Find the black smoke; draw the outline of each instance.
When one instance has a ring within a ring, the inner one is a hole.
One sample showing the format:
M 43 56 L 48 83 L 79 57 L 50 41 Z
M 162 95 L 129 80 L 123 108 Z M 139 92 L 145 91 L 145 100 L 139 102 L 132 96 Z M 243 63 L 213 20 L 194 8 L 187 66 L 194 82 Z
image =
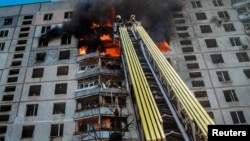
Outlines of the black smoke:
M 141 22 L 144 27 L 148 32 L 152 39 L 157 42 L 163 38 L 169 42 L 171 35 L 171 26 L 170 21 L 172 11 L 179 11 L 182 7 L 179 1 L 175 0 L 112 0 L 87 0 L 79 2 L 75 7 L 73 16 L 71 22 L 63 24 L 63 26 L 53 28 L 46 33 L 41 36 L 39 42 L 48 42 L 53 39 L 61 36 L 66 34 L 75 36 L 78 40 L 78 47 L 86 45 L 90 51 L 95 51 L 100 45 L 100 40 L 99 38 L 101 34 L 112 34 L 113 28 L 107 26 L 107 23 L 113 23 L 114 21 L 115 15 L 121 15 L 124 21 L 128 20 L 131 14 L 135 14 L 137 20 Z M 93 28 L 93 23 L 99 24 Z

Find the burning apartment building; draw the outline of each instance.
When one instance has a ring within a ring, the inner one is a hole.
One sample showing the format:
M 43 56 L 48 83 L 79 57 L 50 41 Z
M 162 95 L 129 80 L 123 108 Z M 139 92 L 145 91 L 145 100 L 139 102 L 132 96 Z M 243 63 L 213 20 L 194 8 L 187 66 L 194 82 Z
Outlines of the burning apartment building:
M 170 85 L 160 78 L 161 86 L 155 81 L 152 69 L 157 73 L 160 69 L 156 67 L 157 62 L 151 62 L 152 66 L 147 65 L 147 59 L 142 59 L 144 52 L 137 52 L 142 47 L 146 48 L 147 43 L 142 39 L 147 37 L 136 38 L 144 32 L 138 28 L 141 34 L 136 33 L 130 30 L 124 31 L 131 14 L 135 14 L 139 24 L 143 26 L 161 52 L 185 83 L 209 116 L 217 124 L 250 124 L 249 117 L 250 109 L 248 92 L 250 88 L 249 77 L 249 52 L 248 48 L 249 38 L 245 29 L 248 17 L 243 15 L 249 12 L 245 6 L 248 2 L 222 0 L 178 1 L 170 0 L 153 2 L 147 1 L 98 0 L 72 0 L 70 1 L 47 2 L 0 7 L 0 107 L 0 141 L 11 141 L 16 140 L 27 141 L 31 140 L 38 141 L 59 141 L 102 140 L 110 141 L 114 140 L 135 141 L 146 140 L 147 133 L 145 131 L 136 94 L 136 86 L 133 82 L 129 68 L 137 68 L 140 72 L 140 65 L 144 74 L 154 102 L 162 120 L 161 125 L 164 136 L 159 140 L 198 140 L 199 133 L 193 131 L 187 122 L 183 123 L 185 114 L 178 105 L 180 101 L 175 101 L 175 94 Z M 118 13 L 124 21 L 121 35 L 114 34 L 115 18 Z M 131 43 L 135 48 L 137 54 L 127 57 L 126 48 Z M 139 62 L 129 63 L 129 59 L 136 56 Z M 126 40 L 126 31 L 132 42 Z M 161 91 L 168 91 L 165 95 Z M 157 114 L 151 117 L 157 117 Z M 138 67 L 134 64 L 138 63 Z M 170 100 L 166 99 L 166 95 Z

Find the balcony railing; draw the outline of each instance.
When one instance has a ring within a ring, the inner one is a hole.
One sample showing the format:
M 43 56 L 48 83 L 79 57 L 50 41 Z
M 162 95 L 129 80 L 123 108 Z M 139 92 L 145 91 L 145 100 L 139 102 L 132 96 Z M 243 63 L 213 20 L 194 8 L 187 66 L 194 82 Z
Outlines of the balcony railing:
M 250 1 L 248 0 L 242 0 L 244 1 L 232 3 L 232 7 L 237 8 L 243 6 L 244 5 L 248 6 L 246 5 L 250 3 Z

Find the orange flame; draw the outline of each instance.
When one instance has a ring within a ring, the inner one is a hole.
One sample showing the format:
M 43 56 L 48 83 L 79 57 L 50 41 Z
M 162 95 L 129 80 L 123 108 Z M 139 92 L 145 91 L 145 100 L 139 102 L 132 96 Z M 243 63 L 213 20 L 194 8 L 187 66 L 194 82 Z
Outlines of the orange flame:
M 108 41 L 112 40 L 111 36 L 109 34 L 105 34 L 101 36 L 100 39 L 102 41 Z
M 91 28 L 95 28 L 99 27 L 99 24 L 98 24 L 94 22 L 93 21 L 92 26 Z
M 108 47 L 110 48 L 105 48 L 105 52 L 101 52 L 100 55 L 103 56 L 108 55 L 112 57 L 120 57 L 120 48 L 118 47 Z
M 79 55 L 85 55 L 86 54 L 87 46 L 84 46 L 78 49 Z
M 160 51 L 163 52 L 168 52 L 170 50 L 169 47 L 168 43 L 165 41 L 160 41 L 162 42 L 158 42 L 157 45 Z

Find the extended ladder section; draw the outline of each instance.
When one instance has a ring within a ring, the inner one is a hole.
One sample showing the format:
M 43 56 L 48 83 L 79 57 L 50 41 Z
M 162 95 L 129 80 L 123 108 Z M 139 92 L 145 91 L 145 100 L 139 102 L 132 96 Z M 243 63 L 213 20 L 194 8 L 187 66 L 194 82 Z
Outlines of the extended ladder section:
M 125 56 L 126 63 L 132 85 L 133 86 L 134 94 L 140 118 L 142 128 L 144 136 L 143 140 L 148 141 L 164 141 L 166 140 L 162 126 L 162 122 L 163 122 L 162 118 L 156 104 L 154 98 L 150 89 L 144 73 L 139 61 L 139 59 L 137 55 L 132 42 L 127 31 L 127 28 L 123 27 L 119 27 L 121 42 L 124 56 Z
M 165 57 L 160 51 L 156 45 L 147 33 L 142 26 L 136 26 L 134 31 L 138 34 L 145 45 L 145 49 L 149 54 L 153 61 L 154 65 L 158 68 L 159 74 L 167 83 L 170 87 L 178 101 L 179 104 L 183 110 L 184 110 L 187 117 L 191 123 L 190 123 L 192 127 L 192 130 L 199 130 L 200 133 L 199 136 L 202 135 L 205 139 L 206 141 L 207 137 L 208 129 L 208 125 L 212 125 L 215 123 L 214 122 L 189 89 L 177 73 L 169 63 Z M 133 58 L 131 61 L 132 65 L 134 64 L 131 69 L 135 69 L 140 65 L 137 65 L 134 61 L 133 63 L 135 57 L 131 52 L 133 51 L 126 51 L 126 55 L 130 55 L 126 58 L 129 59 Z M 192 133 L 195 141 L 195 137 L 194 133 Z M 141 95 L 140 91 L 137 95 Z M 126 45 L 126 47 L 128 46 L 128 49 L 130 45 L 127 45 Z M 120 30 L 123 32 L 126 30 Z M 128 50 L 127 48 L 125 49 Z M 130 57 L 132 58 L 127 58 Z

